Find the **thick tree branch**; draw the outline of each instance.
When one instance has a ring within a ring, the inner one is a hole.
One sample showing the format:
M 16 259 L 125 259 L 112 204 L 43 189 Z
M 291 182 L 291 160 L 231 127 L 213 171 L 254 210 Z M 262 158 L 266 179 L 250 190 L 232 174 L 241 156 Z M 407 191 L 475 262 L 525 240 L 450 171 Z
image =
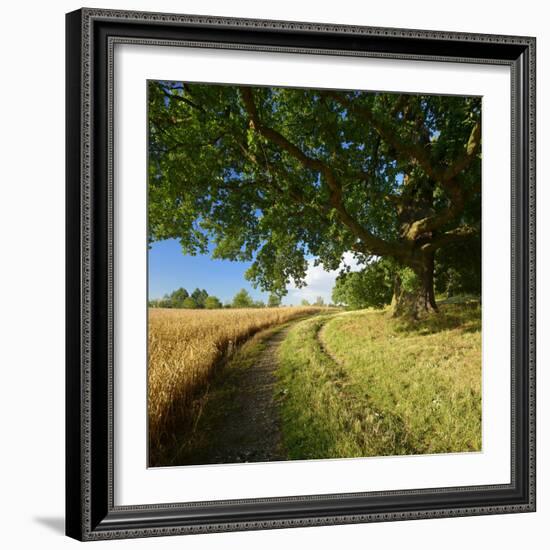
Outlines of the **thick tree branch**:
M 253 127 L 257 131 L 266 138 L 280 147 L 302 163 L 306 167 L 316 171 L 324 173 L 327 168 L 325 164 L 321 161 L 308 156 L 298 147 L 289 141 L 281 134 L 275 130 L 262 124 L 260 120 L 254 100 L 252 90 L 247 87 L 241 87 L 240 90 L 243 101 Z
M 263 125 L 260 119 L 254 99 L 252 88 L 247 87 L 240 87 L 240 91 L 243 102 L 250 119 L 251 127 L 267 139 L 288 153 L 305 167 L 321 173 L 324 177 L 330 193 L 330 204 L 337 213 L 340 219 L 360 241 L 363 252 L 380 255 L 389 255 L 400 258 L 404 253 L 403 247 L 396 243 L 388 242 L 372 234 L 349 214 L 342 201 L 342 188 L 331 168 L 321 160 L 309 157 L 302 150 L 273 128 Z
M 294 186 L 288 186 L 286 190 L 278 184 L 275 175 L 282 179 L 289 180 L 288 174 L 283 172 L 280 168 L 276 168 L 269 164 L 266 158 L 262 163 L 255 154 L 251 153 L 245 145 L 236 139 L 235 141 L 240 150 L 246 158 L 261 169 L 266 171 L 269 176 L 269 179 L 262 179 L 261 181 L 278 193 L 283 200 L 289 196 L 295 204 L 302 206 L 314 211 L 322 216 L 325 216 L 330 213 L 330 206 L 323 204 L 318 204 L 313 206 L 310 200 L 306 197 L 302 191 Z
M 472 129 L 464 153 L 451 165 L 444 171 L 442 177 L 443 181 L 451 181 L 460 173 L 469 167 L 478 154 L 481 144 L 481 124 L 478 120 Z
M 364 106 L 359 106 L 344 95 L 328 90 L 325 94 L 338 102 L 351 112 L 353 112 L 367 120 L 374 128 L 382 139 L 394 148 L 401 158 L 409 161 L 413 158 L 429 177 L 444 188 L 449 198 L 449 206 L 438 213 L 412 222 L 405 231 L 404 236 L 408 241 L 413 241 L 429 232 L 439 229 L 460 216 L 463 212 L 466 200 L 466 194 L 461 185 L 455 180 L 456 176 L 469 167 L 478 154 L 481 142 L 481 124 L 477 121 L 472 129 L 463 155 L 458 158 L 448 167 L 442 170 L 433 166 L 429 158 L 428 150 L 420 144 L 405 141 L 400 139 L 387 122 L 378 117 L 368 108 Z
M 168 91 L 163 88 L 163 93 L 164 91 L 165 96 L 172 100 L 173 99 L 177 101 L 182 102 L 195 109 L 203 113 L 206 113 L 206 110 L 202 106 L 187 98 L 183 96 L 169 93 Z
M 459 226 L 459 227 L 442 234 L 425 244 L 420 248 L 425 252 L 433 251 L 454 242 L 462 241 L 479 235 L 479 228 L 470 226 Z
M 481 143 L 481 125 L 479 121 L 475 123 L 471 131 L 464 153 L 445 169 L 436 168 L 430 160 L 428 149 L 421 144 L 400 139 L 389 123 L 378 116 L 366 106 L 351 101 L 344 95 L 334 91 L 327 91 L 322 93 L 338 102 L 349 111 L 363 118 L 368 121 L 384 141 L 393 147 L 401 158 L 406 161 L 415 160 L 428 176 L 448 191 L 452 187 L 454 178 L 461 172 L 469 167 L 478 154 Z
M 354 102 L 349 100 L 346 96 L 334 91 L 324 91 L 323 94 L 331 98 L 339 103 L 349 111 L 366 120 L 376 131 L 384 141 L 394 148 L 400 158 L 406 161 L 415 160 L 432 179 L 438 180 L 438 174 L 435 168 L 431 164 L 427 150 L 423 147 L 410 141 L 401 140 L 387 122 L 374 114 L 372 110 L 365 106 L 361 106 Z
M 441 210 L 437 213 L 411 222 L 405 229 L 403 236 L 410 241 L 414 241 L 426 234 L 437 230 L 459 217 L 463 212 L 465 205 L 465 196 L 460 186 L 453 183 L 454 184 L 449 186 L 450 200 L 449 206 Z

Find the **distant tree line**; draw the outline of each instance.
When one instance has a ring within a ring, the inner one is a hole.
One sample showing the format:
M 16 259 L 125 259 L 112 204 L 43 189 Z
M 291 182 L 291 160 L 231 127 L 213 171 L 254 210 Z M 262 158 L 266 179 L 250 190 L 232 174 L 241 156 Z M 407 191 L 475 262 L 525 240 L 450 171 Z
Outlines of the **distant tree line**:
M 321 296 L 317 296 L 315 300 L 316 301 L 311 302 L 306 299 L 302 299 L 301 302 L 301 306 L 306 306 L 325 307 L 326 305 L 323 298 Z
M 281 304 L 281 298 L 275 294 L 269 295 L 267 306 L 262 300 L 254 300 L 246 290 L 242 289 L 237 292 L 231 301 L 223 304 L 219 298 L 208 294 L 207 290 L 196 288 L 190 295 L 185 288 L 180 288 L 160 299 L 149 300 L 149 307 L 183 309 L 210 309 L 233 308 L 252 308 L 279 307 Z
M 197 309 L 214 309 L 218 307 L 223 307 L 218 298 L 214 296 L 210 296 L 206 290 L 196 288 L 191 294 L 184 288 L 180 288 L 166 295 L 162 299 L 149 300 L 149 307 L 172 308 Z

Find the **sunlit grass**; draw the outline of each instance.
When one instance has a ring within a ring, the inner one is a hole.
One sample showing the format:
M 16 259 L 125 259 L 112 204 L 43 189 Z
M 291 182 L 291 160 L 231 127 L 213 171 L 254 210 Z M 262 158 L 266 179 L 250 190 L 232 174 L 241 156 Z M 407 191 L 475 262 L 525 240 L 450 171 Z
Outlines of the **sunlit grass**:
M 333 316 L 325 322 L 319 317 L 299 323 L 281 347 L 280 391 L 285 395 L 283 402 L 283 433 L 291 458 L 329 458 L 480 451 L 481 447 L 481 312 L 478 303 L 457 305 L 443 304 L 440 313 L 417 322 L 407 322 L 391 318 L 386 311 L 368 311 L 352 312 Z

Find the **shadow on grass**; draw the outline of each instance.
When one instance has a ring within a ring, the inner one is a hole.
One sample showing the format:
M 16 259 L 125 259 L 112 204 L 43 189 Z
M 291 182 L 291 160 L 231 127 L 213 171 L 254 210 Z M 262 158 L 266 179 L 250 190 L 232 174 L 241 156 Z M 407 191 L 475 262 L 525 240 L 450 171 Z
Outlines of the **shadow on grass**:
M 396 333 L 402 333 L 422 335 L 428 335 L 450 330 L 459 329 L 464 333 L 474 333 L 481 330 L 481 308 L 478 301 L 471 301 L 466 303 L 454 304 L 443 303 L 439 304 L 439 312 L 425 317 L 418 320 L 396 319 L 394 329 Z

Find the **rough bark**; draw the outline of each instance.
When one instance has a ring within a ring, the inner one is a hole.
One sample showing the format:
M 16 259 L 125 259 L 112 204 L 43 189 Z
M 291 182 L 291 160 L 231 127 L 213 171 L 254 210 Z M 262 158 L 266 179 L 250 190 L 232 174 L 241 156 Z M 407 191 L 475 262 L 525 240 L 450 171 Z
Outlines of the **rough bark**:
M 425 314 L 434 313 L 438 311 L 437 305 L 435 300 L 434 283 L 434 256 L 433 252 L 429 252 L 423 254 L 410 263 L 409 267 L 414 271 L 415 276 L 412 282 L 409 280 L 406 285 L 399 275 L 396 276 L 394 287 L 394 293 L 392 301 L 392 315 L 398 317 L 408 317 L 413 319 L 417 319 Z

